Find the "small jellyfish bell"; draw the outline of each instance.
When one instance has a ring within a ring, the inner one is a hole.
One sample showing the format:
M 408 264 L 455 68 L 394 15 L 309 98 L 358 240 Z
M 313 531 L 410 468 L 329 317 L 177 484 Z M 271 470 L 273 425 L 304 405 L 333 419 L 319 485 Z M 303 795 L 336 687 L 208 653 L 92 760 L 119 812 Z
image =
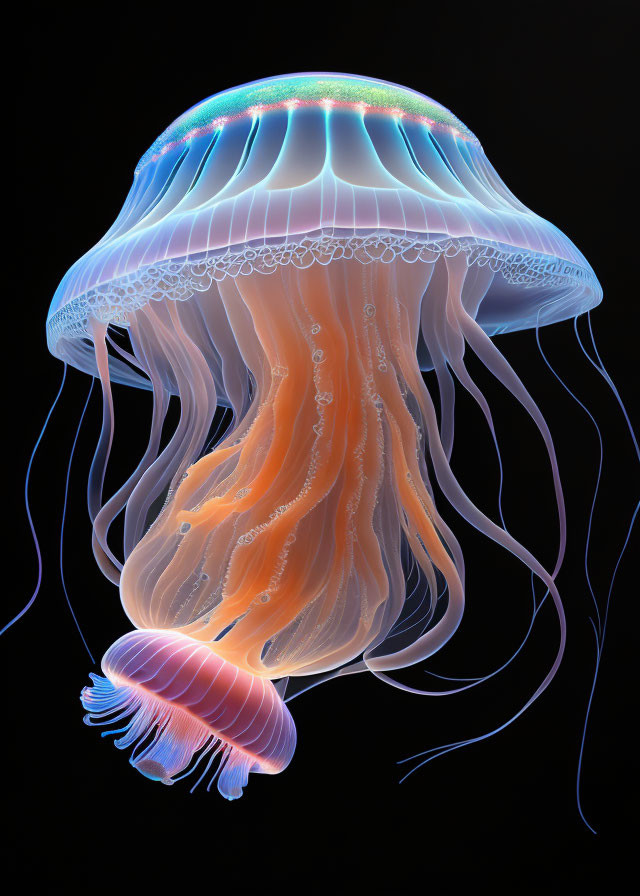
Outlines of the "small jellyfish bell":
M 131 762 L 143 775 L 167 784 L 190 763 L 194 754 L 198 753 L 198 765 L 209 756 L 203 775 L 208 771 L 215 757 L 220 754 L 220 763 L 209 784 L 217 777 L 219 792 L 229 799 L 240 797 L 250 772 L 277 774 L 288 765 L 295 749 L 296 735 L 292 717 L 269 679 L 256 677 L 225 662 L 205 645 L 175 631 L 132 631 L 112 645 L 103 658 L 102 665 L 106 678 L 92 675 L 93 687 L 83 689 L 82 698 L 88 724 L 109 724 L 116 717 L 131 716 L 116 744 L 121 748 L 134 746 Z M 146 736 L 151 729 L 156 731 L 150 742 Z
M 89 721 L 130 718 L 117 746 L 134 748 L 133 763 L 144 775 L 167 783 L 217 754 L 222 757 L 219 787 L 228 797 L 238 796 L 250 771 L 277 773 L 289 763 L 295 744 L 294 724 L 273 680 L 368 670 L 400 688 L 389 672 L 420 662 L 441 648 L 456 631 L 464 611 L 464 561 L 461 547 L 435 504 L 432 474 L 444 499 L 475 527 L 519 558 L 548 588 L 560 621 L 560 639 L 553 665 L 528 703 L 547 687 L 562 657 L 566 624 L 555 580 L 565 546 L 565 511 L 554 448 L 546 423 L 525 387 L 491 340 L 491 336 L 575 317 L 599 303 L 602 291 L 589 264 L 567 237 L 516 199 L 488 161 L 477 138 L 451 112 L 427 97 L 384 80 L 315 72 L 272 78 L 226 91 L 197 104 L 167 128 L 141 159 L 122 211 L 104 238 L 68 271 L 55 294 L 46 325 L 52 354 L 100 379 L 103 392 L 103 425 L 88 485 L 94 552 L 101 569 L 119 587 L 123 608 L 136 629 L 107 650 L 101 676 L 82 694 Z M 556 569 L 548 570 L 502 526 L 493 522 L 467 497 L 449 465 L 454 439 L 454 378 L 473 396 L 492 427 L 489 405 L 464 364 L 467 346 L 511 392 L 535 421 L 549 456 L 560 521 L 560 544 Z M 131 477 L 107 500 L 103 495 L 104 476 L 117 419 L 110 389 L 113 382 L 150 390 L 154 404 L 148 446 Z M 212 451 L 207 450 L 217 406 L 231 409 L 232 423 Z M 160 443 L 170 397 L 180 399 L 180 420 L 166 446 Z M 124 517 L 122 553 L 108 539 L 111 522 Z M 421 371 L 434 371 L 439 397 L 438 413 Z M 407 592 L 409 566 L 419 582 Z

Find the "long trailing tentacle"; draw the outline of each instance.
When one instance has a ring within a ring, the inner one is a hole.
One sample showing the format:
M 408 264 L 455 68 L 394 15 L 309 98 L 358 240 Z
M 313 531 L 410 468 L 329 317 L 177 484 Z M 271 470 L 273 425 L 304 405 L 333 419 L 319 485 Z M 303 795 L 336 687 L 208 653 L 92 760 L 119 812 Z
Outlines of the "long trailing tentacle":
M 590 505 L 584 553 L 584 571 L 595 618 L 590 618 L 595 638 L 596 658 L 582 728 L 576 775 L 576 798 L 579 815 L 587 828 L 593 833 L 597 833 L 586 817 L 582 804 L 581 787 L 584 754 L 593 699 L 595 693 L 603 651 L 613 587 L 618 569 L 629 542 L 640 504 L 636 503 L 631 519 L 627 528 L 623 544 L 618 554 L 609 581 L 608 590 L 603 611 L 599 606 L 591 576 L 589 562 L 589 555 L 595 510 L 600 488 L 604 457 L 604 450 L 602 432 L 592 412 L 567 384 L 554 368 L 542 348 L 538 323 L 536 327 L 536 342 L 544 362 L 552 374 L 571 398 L 582 410 L 588 418 L 595 430 L 598 444 L 598 461 L 594 487 Z M 574 323 L 574 330 L 582 353 L 603 377 L 613 392 L 621 408 L 637 452 L 637 442 L 625 407 L 615 386 L 603 366 L 597 351 L 589 318 L 589 331 L 598 363 L 594 363 L 579 336 L 576 319 Z
M 84 646 L 93 664 L 96 662 L 89 647 L 74 610 L 68 592 L 64 568 L 64 539 L 71 471 L 77 443 L 88 406 L 92 396 L 96 378 L 92 377 L 87 395 L 76 430 L 69 458 L 66 475 L 59 543 L 59 568 L 62 587 L 67 605 Z
M 477 737 L 425 751 L 403 761 L 427 757 L 411 770 L 410 774 L 432 759 L 452 750 L 483 740 L 503 730 L 525 712 L 547 687 L 555 675 L 563 655 L 566 638 L 566 624 L 563 607 L 554 581 L 563 559 L 566 540 L 566 525 L 564 503 L 554 447 L 548 428 L 540 412 L 519 379 L 485 334 L 466 311 L 459 300 L 467 270 L 466 258 L 461 256 L 447 259 L 450 277 L 448 294 L 449 322 L 456 322 L 466 342 L 471 345 L 494 375 L 512 392 L 532 417 L 543 437 L 551 463 L 560 527 L 558 556 L 553 573 L 548 573 L 529 552 L 502 528 L 493 523 L 473 504 L 460 487 L 449 466 L 447 452 L 442 444 L 430 395 L 420 376 L 416 376 L 411 359 L 401 354 L 401 370 L 407 382 L 417 395 L 427 429 L 430 455 L 440 488 L 454 508 L 480 531 L 508 549 L 528 566 L 545 584 L 555 605 L 560 625 L 560 643 L 554 660 L 545 677 L 522 707 L 500 726 Z M 390 678 L 372 670 L 390 684 L 417 694 L 434 695 L 433 691 L 409 688 Z M 458 366 L 463 379 L 470 386 L 462 367 Z M 530 629 L 539 608 L 534 608 Z M 469 684 L 450 691 L 466 690 Z M 458 360 L 463 356 L 459 350 Z
M 625 405 L 616 386 L 607 371 L 601 359 L 596 345 L 591 322 L 591 316 L 589 311 L 587 317 L 588 325 L 592 347 L 597 359 L 597 364 L 592 360 L 583 345 L 578 333 L 577 326 L 577 318 L 574 322 L 575 331 L 583 351 L 590 362 L 596 369 L 604 379 L 613 393 L 619 405 L 623 415 L 631 438 L 634 445 L 636 456 L 640 462 L 640 448 L 635 431 L 632 425 Z
M 598 461 L 593 494 L 591 499 L 585 544 L 584 567 L 587 584 L 593 605 L 595 618 L 591 619 L 596 645 L 596 659 L 582 728 L 576 776 L 576 800 L 579 814 L 586 827 L 595 835 L 596 831 L 587 819 L 582 805 L 581 790 L 581 778 L 588 725 L 601 662 L 613 589 L 619 568 L 630 541 L 632 531 L 637 519 L 640 503 L 635 504 L 625 535 L 623 543 L 617 555 L 609 581 L 604 608 L 599 607 L 589 568 L 589 551 L 593 521 L 600 483 L 603 461 L 603 446 L 602 433 L 594 416 L 584 403 L 578 398 L 553 367 L 541 347 L 538 322 L 536 329 L 536 341 L 544 362 L 558 381 L 588 417 L 596 432 L 598 443 Z M 514 716 L 498 727 L 477 737 L 450 743 L 421 752 L 401 760 L 401 764 L 418 759 L 422 760 L 403 777 L 401 781 L 432 760 L 457 749 L 483 740 L 503 730 L 525 710 L 526 705 Z M 588 325 L 596 362 L 591 358 L 580 338 L 577 319 L 573 322 L 577 339 L 581 349 L 589 361 L 606 381 L 620 406 L 637 454 L 638 442 L 627 411 L 616 387 L 603 365 L 595 344 L 590 317 Z M 543 598 L 538 607 L 542 606 Z
M 62 380 L 55 397 L 48 411 L 43 425 L 30 456 L 25 477 L 24 490 L 24 502 L 31 535 L 35 547 L 37 562 L 37 573 L 36 584 L 30 598 L 23 608 L 0 630 L 0 636 L 6 632 L 12 625 L 25 615 L 34 603 L 38 595 L 42 580 L 43 565 L 39 540 L 36 531 L 31 511 L 29 496 L 29 484 L 34 460 L 51 418 L 62 393 L 66 379 L 67 367 L 65 362 L 63 369 Z
M 429 436 L 429 450 L 439 484 L 451 504 L 477 528 L 514 553 L 538 576 L 542 579 L 551 591 L 558 614 L 561 628 L 560 647 L 549 676 L 545 677 L 544 689 L 555 673 L 564 649 L 565 633 L 564 610 L 553 581 L 561 564 L 566 537 L 564 507 L 554 448 L 545 421 L 519 380 L 508 365 L 499 363 L 491 358 L 491 369 L 500 369 L 501 380 L 513 388 L 518 398 L 536 422 L 547 445 L 552 467 L 560 520 L 560 544 L 556 566 L 553 574 L 549 574 L 528 551 L 502 528 L 496 525 L 475 507 L 460 487 L 451 470 L 435 419 L 435 413 L 429 393 L 406 352 L 400 346 L 398 353 L 402 375 L 418 398 Z M 448 301 L 451 313 L 446 317 L 450 324 L 460 323 L 462 332 L 464 319 L 470 319 L 460 300 L 465 277 L 468 269 L 466 257 L 462 253 L 446 261 L 449 272 Z M 415 663 L 429 654 L 421 655 L 416 647 L 419 641 L 413 647 L 412 654 Z M 385 669 L 393 669 L 392 653 L 385 661 Z M 402 688 L 401 684 L 388 678 L 388 682 Z M 449 347 L 459 341 L 452 337 L 449 341 Z M 405 332 L 404 344 L 411 344 Z M 463 349 L 458 346 L 457 352 L 461 358 Z M 376 664 L 372 664 L 372 671 L 376 671 Z M 422 692 L 431 695 L 432 691 Z
M 566 544 L 566 514 L 558 464 L 552 438 L 547 424 L 538 407 L 511 366 L 484 331 L 459 303 L 457 310 L 461 331 L 470 347 L 483 362 L 489 371 L 509 390 L 525 409 L 537 427 L 545 444 L 551 467 L 559 521 L 559 543 L 557 557 L 553 572 L 554 579 L 562 565 Z

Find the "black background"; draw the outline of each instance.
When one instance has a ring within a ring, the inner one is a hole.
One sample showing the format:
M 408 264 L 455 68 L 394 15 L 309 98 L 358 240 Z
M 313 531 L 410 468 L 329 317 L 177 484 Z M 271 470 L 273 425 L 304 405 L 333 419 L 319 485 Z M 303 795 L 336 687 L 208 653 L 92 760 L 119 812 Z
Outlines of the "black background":
M 280 778 L 253 776 L 242 800 L 229 804 L 214 794 L 162 787 L 138 775 L 112 744 L 82 724 L 78 695 L 91 667 L 65 604 L 56 567 L 66 463 L 89 380 L 73 370 L 34 467 L 30 496 L 44 555 L 44 584 L 34 607 L 2 640 L 7 755 L 4 761 L 8 866 L 51 889 L 79 883 L 84 892 L 145 888 L 258 893 L 475 891 L 564 892 L 585 882 L 610 884 L 619 893 L 629 821 L 627 795 L 635 770 L 629 745 L 635 639 L 631 625 L 633 547 L 620 570 L 585 755 L 582 801 L 597 837 L 580 822 L 575 803 L 575 770 L 594 653 L 582 559 L 585 524 L 598 461 L 595 431 L 545 368 L 530 332 L 497 340 L 545 413 L 555 438 L 568 501 L 570 537 L 566 563 L 559 580 L 570 626 L 566 657 L 555 682 L 527 714 L 495 738 L 443 757 L 399 784 L 403 756 L 496 727 L 520 706 L 546 673 L 557 644 L 557 623 L 550 608 L 544 609 L 523 657 L 497 679 L 464 695 L 435 699 L 415 697 L 357 675 L 313 690 L 291 703 L 300 741 L 292 766 Z M 122 206 L 137 160 L 166 125 L 198 100 L 231 86 L 270 75 L 307 70 L 345 71 L 392 80 L 432 96 L 454 111 L 479 137 L 490 160 L 517 197 L 568 234 L 589 259 L 604 288 L 605 300 L 592 316 L 600 351 L 624 397 L 633 394 L 637 323 L 634 277 L 635 232 L 624 219 L 633 164 L 629 130 L 635 113 L 627 107 L 629 4 L 510 5 L 330 4 L 197 5 L 187 2 L 164 9 L 155 4 L 104 5 L 96 10 L 26 6 L 14 36 L 19 52 L 8 86 L 17 108 L 5 131 L 14 152 L 4 174 L 18 193 L 19 223 L 13 245 L 21 255 L 14 301 L 7 295 L 4 412 L 6 518 L 4 616 L 17 611 L 31 595 L 37 568 L 21 503 L 27 459 L 61 379 L 61 364 L 46 353 L 43 324 L 51 297 L 64 271 L 104 233 Z M 459 635 L 428 667 L 442 674 L 481 674 L 506 659 L 524 630 L 530 607 L 528 576 L 513 562 L 449 513 L 467 554 L 469 608 Z M 577 349 L 571 322 L 541 332 L 545 353 L 597 416 L 605 438 L 605 472 L 593 540 L 592 569 L 599 595 L 604 593 L 633 508 L 634 466 L 629 440 L 612 395 Z M 552 566 L 557 530 L 549 474 L 540 440 L 529 420 L 476 363 L 470 365 L 494 406 L 506 467 L 505 512 L 515 534 Z M 65 544 L 68 586 L 75 609 L 96 658 L 128 627 L 115 590 L 94 568 L 83 491 L 99 420 L 97 396 L 76 450 Z M 478 411 L 461 395 L 453 467 L 473 498 L 494 513 L 497 468 Z M 108 483 L 115 487 L 143 444 L 149 409 L 145 397 L 116 386 L 116 446 Z M 415 669 L 398 677 L 424 688 L 435 681 Z

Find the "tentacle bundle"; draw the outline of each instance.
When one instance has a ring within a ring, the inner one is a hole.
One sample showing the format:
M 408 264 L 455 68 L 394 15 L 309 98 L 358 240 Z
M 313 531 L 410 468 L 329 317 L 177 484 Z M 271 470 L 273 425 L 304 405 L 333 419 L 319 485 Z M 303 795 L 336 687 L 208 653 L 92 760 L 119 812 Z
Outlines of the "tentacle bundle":
M 452 371 L 476 399 L 492 427 L 488 405 L 466 370 L 463 357 L 468 342 L 527 409 L 538 425 L 550 451 L 561 515 L 562 505 L 552 443 L 543 420 L 525 389 L 473 320 L 495 273 L 460 251 L 452 257 L 436 257 L 432 263 L 398 261 L 365 266 L 353 259 L 334 259 L 329 266 L 286 267 L 268 275 L 252 274 L 221 282 L 207 300 L 222 303 L 253 382 L 251 405 L 225 439 L 175 479 L 162 512 L 128 557 L 121 576 L 121 596 L 129 617 L 140 628 L 176 630 L 214 646 L 216 654 L 244 670 L 270 678 L 326 672 L 362 656 L 368 668 L 380 672 L 411 665 L 433 654 L 454 634 L 464 609 L 464 563 L 461 548 L 435 507 L 425 455 L 431 460 L 440 487 L 453 506 L 476 527 L 514 553 L 557 594 L 550 576 L 521 545 L 474 507 L 453 477 L 449 464 L 453 433 Z M 160 347 L 168 314 L 173 321 L 170 339 L 187 366 L 182 372 L 188 401 L 196 404 L 206 349 L 205 330 L 197 338 L 181 324 L 184 304 L 143 308 L 131 322 L 140 343 L 149 330 Z M 407 599 L 401 548 L 406 543 L 420 569 L 428 615 L 427 626 L 397 635 Z M 441 410 L 439 424 L 416 357 L 420 351 L 437 373 Z
M 292 267 L 267 275 L 250 275 L 215 286 L 217 301 L 222 301 L 254 383 L 253 404 L 224 441 L 189 468 L 172 489 L 164 510 L 127 559 L 121 578 L 121 597 L 130 618 L 139 628 L 176 629 L 213 645 L 217 654 L 251 673 L 273 677 L 322 671 L 339 666 L 382 642 L 402 611 L 406 590 L 399 548 L 404 537 L 425 574 L 435 604 L 438 576 L 446 580 L 449 607 L 430 635 L 431 646 L 406 657 L 400 663 L 414 662 L 449 639 L 460 620 L 463 606 L 462 563 L 458 545 L 434 507 L 425 462 L 420 407 L 407 387 L 408 354 L 419 378 L 415 349 L 420 323 L 419 308 L 434 265 L 398 263 L 365 266 L 352 259 L 302 270 Z M 151 307 L 136 316 L 135 327 L 140 336 L 147 325 L 159 334 Z M 183 352 L 197 371 L 200 346 L 190 338 Z M 183 306 L 175 302 L 169 312 L 178 320 Z M 195 374 L 188 388 L 199 388 Z
M 208 789 L 217 777 L 219 792 L 228 799 L 240 798 L 250 772 L 277 774 L 289 764 L 296 746 L 296 731 L 292 718 L 272 683 L 236 668 L 215 655 L 210 648 L 178 632 L 136 631 L 123 636 L 105 654 L 102 665 L 106 678 L 91 675 L 93 686 L 83 689 L 81 700 L 88 713 L 84 720 L 91 725 L 108 725 L 128 717 L 126 726 L 108 732 L 122 735 L 115 742 L 120 749 L 133 748 L 131 763 L 145 776 L 171 785 L 180 772 L 189 774 L 206 759 L 205 768 L 196 785 L 206 776 L 218 755 L 220 764 L 209 782 Z

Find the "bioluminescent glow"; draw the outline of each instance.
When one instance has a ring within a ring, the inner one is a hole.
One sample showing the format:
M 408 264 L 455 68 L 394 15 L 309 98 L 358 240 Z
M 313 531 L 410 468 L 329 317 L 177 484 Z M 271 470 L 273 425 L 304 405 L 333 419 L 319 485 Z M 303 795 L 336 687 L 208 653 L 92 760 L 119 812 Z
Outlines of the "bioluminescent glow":
M 88 485 L 95 557 L 106 577 L 119 587 L 123 608 L 135 629 L 110 647 L 82 700 L 89 724 L 118 721 L 120 748 L 132 748 L 132 764 L 146 776 L 169 784 L 197 768 L 229 798 L 240 796 L 250 772 L 280 772 L 291 762 L 296 730 L 284 699 L 288 678 L 311 676 L 292 696 L 337 675 L 370 671 L 384 681 L 422 695 L 396 680 L 392 672 L 428 659 L 452 638 L 465 612 L 465 571 L 462 547 L 437 507 L 433 485 L 462 518 L 521 560 L 548 592 L 558 619 L 557 651 L 551 667 L 516 717 L 546 689 L 559 666 L 565 645 L 565 616 L 555 580 L 563 559 L 566 534 L 564 499 L 552 436 L 536 403 L 490 337 L 578 317 L 601 302 L 602 290 L 586 259 L 563 233 L 525 207 L 504 185 L 472 133 L 440 104 L 403 87 L 347 74 L 296 74 L 249 84 L 202 101 L 170 126 L 142 158 L 122 211 L 104 238 L 68 270 L 53 299 L 46 324 L 50 352 L 101 381 L 104 418 Z M 494 434 L 490 406 L 466 367 L 465 353 L 472 352 L 527 411 L 539 430 L 553 480 L 559 525 L 558 559 L 551 570 L 471 501 L 452 472 L 455 381 L 475 399 Z M 115 428 L 112 382 L 149 389 L 154 406 L 147 447 L 130 478 L 108 499 L 102 492 Z M 180 398 L 180 420 L 166 447 L 160 445 L 170 397 Z M 217 407 L 228 407 L 231 423 L 209 450 Z M 122 550 L 109 541 L 111 523 L 123 515 Z M 422 371 L 435 372 L 437 411 Z

